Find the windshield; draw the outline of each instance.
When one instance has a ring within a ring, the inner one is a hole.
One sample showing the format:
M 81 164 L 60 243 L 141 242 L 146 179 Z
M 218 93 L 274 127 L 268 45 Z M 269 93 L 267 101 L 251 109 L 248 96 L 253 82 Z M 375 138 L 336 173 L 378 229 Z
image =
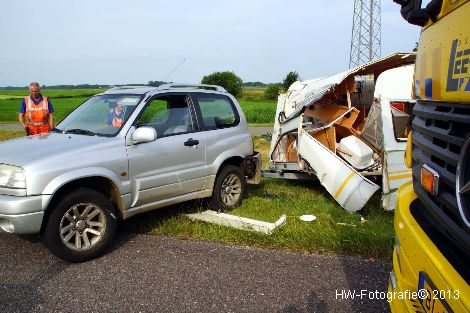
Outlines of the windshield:
M 117 134 L 134 110 L 142 97 L 141 95 L 133 95 L 113 94 L 107 95 L 105 94 L 92 97 L 82 104 L 56 126 L 56 131 L 60 131 L 66 133 L 73 133 L 87 135 L 113 136 Z

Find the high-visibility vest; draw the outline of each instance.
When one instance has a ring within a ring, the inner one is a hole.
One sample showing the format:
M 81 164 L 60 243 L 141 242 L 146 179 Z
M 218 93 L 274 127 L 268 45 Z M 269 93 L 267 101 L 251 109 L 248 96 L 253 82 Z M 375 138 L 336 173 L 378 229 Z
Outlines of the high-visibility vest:
M 32 97 L 25 97 L 26 111 L 26 125 L 37 126 L 48 125 L 49 114 L 50 114 L 48 106 L 48 98 L 44 96 L 41 100 L 36 106 L 31 98 Z
M 113 115 L 112 126 L 116 127 L 120 127 L 122 126 L 123 118 L 123 113 L 118 114 L 120 115 L 119 117 L 113 109 Z

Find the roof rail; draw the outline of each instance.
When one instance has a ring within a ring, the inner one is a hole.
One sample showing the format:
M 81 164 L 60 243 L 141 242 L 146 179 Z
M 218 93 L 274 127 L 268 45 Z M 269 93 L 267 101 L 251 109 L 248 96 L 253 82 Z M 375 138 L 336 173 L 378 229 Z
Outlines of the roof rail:
M 201 84 L 183 84 L 169 83 L 167 84 L 163 84 L 156 88 L 160 90 L 163 89 L 181 88 L 185 88 L 204 89 L 219 91 L 220 92 L 228 92 L 222 87 L 217 85 Z
M 146 88 L 151 88 L 151 86 L 141 85 L 124 85 L 122 86 L 113 86 L 105 91 L 106 92 L 114 90 L 125 90 L 129 89 Z

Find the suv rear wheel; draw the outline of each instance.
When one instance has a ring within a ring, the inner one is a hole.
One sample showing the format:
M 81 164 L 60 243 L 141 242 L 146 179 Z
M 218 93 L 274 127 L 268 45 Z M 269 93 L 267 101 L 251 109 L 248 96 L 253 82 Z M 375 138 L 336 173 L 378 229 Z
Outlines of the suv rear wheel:
M 214 185 L 213 194 L 211 200 L 211 206 L 218 211 L 223 211 L 230 210 L 240 205 L 244 196 L 246 181 L 242 171 L 239 167 L 232 165 L 226 165 L 218 174 Z
M 74 262 L 83 262 L 97 257 L 103 253 L 109 246 L 113 240 L 116 232 L 117 221 L 112 204 L 103 194 L 91 189 L 81 188 L 69 194 L 60 200 L 51 213 L 48 218 L 45 226 L 44 235 L 46 246 L 57 256 L 67 261 Z

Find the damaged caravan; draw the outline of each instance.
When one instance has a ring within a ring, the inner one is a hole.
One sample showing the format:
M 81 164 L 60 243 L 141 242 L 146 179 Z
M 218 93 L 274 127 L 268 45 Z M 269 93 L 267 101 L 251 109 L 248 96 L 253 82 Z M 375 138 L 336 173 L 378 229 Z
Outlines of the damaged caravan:
M 326 189 L 345 210 L 353 212 L 361 209 L 378 189 L 382 189 L 382 205 L 385 210 L 394 210 L 396 191 L 401 184 L 411 179 L 411 171 L 404 164 L 404 154 L 408 134 L 411 129 L 411 115 L 414 102 L 411 97 L 415 54 L 396 53 L 386 57 L 332 76 L 303 81 L 298 81 L 291 85 L 288 91 L 279 96 L 269 158 L 269 169 L 263 172 L 264 176 L 282 178 L 298 178 L 316 176 Z

